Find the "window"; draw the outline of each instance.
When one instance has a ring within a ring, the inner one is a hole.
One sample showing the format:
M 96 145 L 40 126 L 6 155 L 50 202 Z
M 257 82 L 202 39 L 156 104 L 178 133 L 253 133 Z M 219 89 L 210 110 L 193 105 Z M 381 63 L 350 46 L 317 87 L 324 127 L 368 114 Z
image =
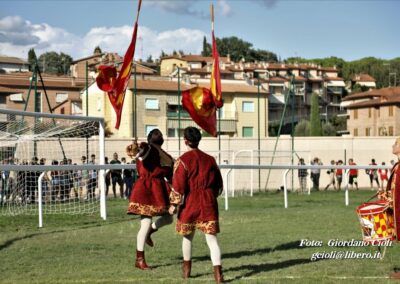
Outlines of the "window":
M 242 107 L 242 111 L 245 112 L 254 112 L 254 102 L 244 101 L 243 100 Z
M 389 116 L 393 116 L 393 106 L 389 106 Z
M 10 101 L 17 102 L 23 102 L 24 100 L 22 94 L 23 93 L 15 93 L 17 94 L 12 94 L 9 96 L 10 100 Z
M 370 128 L 366 128 L 365 130 L 365 134 L 366 136 L 370 136 Z
M 68 94 L 66 93 L 57 93 L 56 96 L 56 103 L 61 103 L 68 99 Z
M 368 117 L 371 118 L 372 116 L 372 110 L 370 107 L 368 110 Z
M 168 137 L 177 137 L 176 130 L 178 129 L 172 128 L 168 128 Z
M 243 127 L 242 130 L 242 137 L 253 137 L 253 127 Z
M 358 136 L 358 130 L 356 127 L 353 131 L 353 136 Z
M 354 109 L 353 111 L 353 115 L 354 119 L 358 119 L 358 109 Z
M 159 100 L 157 99 L 145 99 L 145 108 L 148 110 L 159 110 Z
M 145 125 L 145 136 L 147 136 L 151 130 L 158 128 L 157 125 Z
M 393 126 L 389 126 L 389 136 L 393 136 L 394 135 L 394 131 Z

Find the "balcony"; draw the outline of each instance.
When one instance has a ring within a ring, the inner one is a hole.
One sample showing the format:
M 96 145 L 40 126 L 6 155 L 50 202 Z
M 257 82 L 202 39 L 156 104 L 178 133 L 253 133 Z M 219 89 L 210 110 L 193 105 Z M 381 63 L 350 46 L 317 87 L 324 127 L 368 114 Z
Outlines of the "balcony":
M 220 122 L 221 128 L 221 132 L 227 132 L 236 133 L 237 123 L 238 122 L 234 119 L 222 119 Z M 180 128 L 183 129 L 187 127 L 192 126 L 198 127 L 196 123 L 191 119 L 187 117 L 185 118 L 181 118 L 180 123 Z M 168 117 L 167 122 L 167 128 L 170 129 L 174 129 L 178 128 L 179 124 L 179 122 L 178 118 L 176 118 Z M 217 120 L 217 127 L 218 129 L 218 124 L 219 122 Z

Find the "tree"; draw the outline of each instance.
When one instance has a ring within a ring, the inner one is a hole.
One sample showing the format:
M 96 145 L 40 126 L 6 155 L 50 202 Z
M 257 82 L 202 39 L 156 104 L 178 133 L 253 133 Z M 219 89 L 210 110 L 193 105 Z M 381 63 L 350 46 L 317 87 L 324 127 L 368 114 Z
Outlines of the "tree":
M 323 136 L 336 136 L 336 130 L 334 126 L 329 122 L 325 123 L 323 123 L 322 126 L 322 130 Z
M 212 54 L 211 45 L 207 43 L 206 37 L 204 35 L 203 42 L 203 51 L 202 49 L 201 55 L 207 57 L 207 56 L 211 56 Z
M 96 46 L 93 53 L 93 54 L 97 55 L 95 54 L 102 54 L 102 50 L 101 50 L 100 46 Z
M 162 50 L 160 55 L 160 59 L 162 59 L 164 57 L 169 56 Z
M 37 61 L 37 57 L 35 52 L 33 48 L 31 48 L 30 50 L 29 48 L 28 55 L 28 62 L 30 67 L 29 68 L 30 71 L 34 71 L 32 70 L 34 65 L 34 63 L 35 65 Z
M 38 60 L 39 66 L 42 72 L 48 73 L 51 74 L 57 74 L 59 75 L 68 73 L 70 66 L 73 60 L 71 56 L 68 55 L 61 52 L 60 54 L 59 54 L 55 52 L 47 52 L 39 56 Z
M 151 56 L 150 54 L 146 60 L 147 63 L 153 63 L 154 61 L 152 57 L 152 54 Z
M 294 135 L 297 136 L 309 136 L 310 134 L 310 122 L 306 120 L 301 120 L 296 126 Z
M 322 130 L 320 118 L 319 105 L 319 96 L 317 93 L 313 93 L 311 99 L 311 106 L 310 125 L 310 136 L 322 136 Z

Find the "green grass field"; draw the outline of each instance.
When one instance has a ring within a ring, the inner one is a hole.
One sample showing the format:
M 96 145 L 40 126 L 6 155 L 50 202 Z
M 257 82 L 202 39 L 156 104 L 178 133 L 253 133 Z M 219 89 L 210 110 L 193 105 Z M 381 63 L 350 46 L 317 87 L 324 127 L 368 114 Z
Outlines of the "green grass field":
M 241 283 L 335 283 L 340 282 L 363 283 L 379 283 L 392 282 L 389 278 L 391 273 L 400 267 L 400 249 L 397 244 L 387 247 L 385 259 L 324 259 L 317 261 L 309 260 L 314 253 L 335 251 L 376 252 L 378 247 L 331 247 L 326 244 L 332 239 L 347 240 L 361 240 L 361 232 L 355 209 L 360 204 L 372 195 L 370 191 L 350 192 L 350 206 L 344 206 L 344 193 L 328 192 L 320 192 L 307 195 L 289 194 L 289 209 L 283 209 L 283 193 L 258 194 L 253 197 L 246 196 L 229 199 L 230 211 L 223 211 L 224 198 L 220 198 L 220 210 L 221 232 L 219 239 L 223 260 L 223 269 L 226 282 Z M 139 223 L 136 217 L 126 215 L 127 200 L 109 200 L 107 205 L 108 215 L 107 221 L 101 220 L 98 215 L 90 216 L 44 215 L 44 228 L 37 229 L 37 216 L 0 217 L 0 283 L 116 283 L 120 282 L 135 283 L 182 283 L 181 276 L 181 237 L 175 234 L 174 226 L 165 227 L 154 235 L 155 248 L 146 247 L 146 257 L 148 264 L 155 268 L 151 271 L 140 271 L 134 267 L 136 236 Z M 188 283 L 213 283 L 212 266 L 204 236 L 198 232 L 194 242 L 192 276 Z M 302 239 L 323 241 L 322 247 L 299 246 Z

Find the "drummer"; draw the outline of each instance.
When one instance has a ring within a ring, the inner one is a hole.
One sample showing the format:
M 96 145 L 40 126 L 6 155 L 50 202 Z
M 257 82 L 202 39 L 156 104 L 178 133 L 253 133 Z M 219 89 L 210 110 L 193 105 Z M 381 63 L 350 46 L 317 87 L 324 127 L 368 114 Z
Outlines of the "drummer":
M 400 161 L 400 137 L 398 137 L 392 147 L 392 153 L 398 157 L 398 161 L 394 165 L 392 169 L 386 189 L 386 191 L 381 191 L 379 194 L 380 199 L 386 200 L 388 202 L 388 206 L 392 209 L 392 213 L 394 217 L 394 226 L 396 238 L 398 242 L 400 239 Z

